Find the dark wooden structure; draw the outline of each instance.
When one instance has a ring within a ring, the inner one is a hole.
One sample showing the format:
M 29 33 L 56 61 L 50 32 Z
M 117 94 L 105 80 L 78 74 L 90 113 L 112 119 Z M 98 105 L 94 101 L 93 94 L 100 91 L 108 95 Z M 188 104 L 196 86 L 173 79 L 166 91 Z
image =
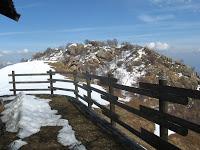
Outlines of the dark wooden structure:
M 16 21 L 18 21 L 20 17 L 20 14 L 17 13 L 12 0 L 0 0 L 0 14 L 1 14 L 12 19 Z
M 52 72 L 51 70 L 46 73 L 36 74 L 15 74 L 14 70 L 11 74 L 9 74 L 12 78 L 13 89 L 9 89 L 11 90 L 15 96 L 17 91 L 39 91 L 48 90 L 53 97 L 55 90 L 60 90 L 73 92 L 75 95 L 75 100 L 76 106 L 92 120 L 101 127 L 120 139 L 123 143 L 128 145 L 130 149 L 143 149 L 143 147 L 128 138 L 124 135 L 119 133 L 116 127 L 116 123 L 121 126 L 147 143 L 157 149 L 171 149 L 175 150 L 180 148 L 173 144 L 168 142 L 168 129 L 169 129 L 183 136 L 187 136 L 189 129 L 197 133 L 200 133 L 200 125 L 191 122 L 174 116 L 167 113 L 168 103 L 174 103 L 182 105 L 187 105 L 190 97 L 197 101 L 200 100 L 200 91 L 187 89 L 168 86 L 165 80 L 160 80 L 158 84 L 143 83 L 139 83 L 139 87 L 132 87 L 124 85 L 118 84 L 116 79 L 110 74 L 106 77 L 102 76 L 92 75 L 87 72 L 84 74 L 79 74 L 76 72 L 72 73 L 56 72 Z M 158 110 L 147 107 L 141 105 L 139 109 L 134 108 L 127 105 L 118 101 L 118 97 L 114 95 L 113 90 L 117 89 L 130 92 L 139 94 L 158 99 L 159 103 L 159 108 Z M 128 124 L 122 121 L 118 115 L 115 110 L 115 105 L 133 114 L 146 119 L 150 121 L 160 125 L 160 137 L 154 134 L 143 128 L 139 131 L 135 129 Z M 15 76 L 40 76 L 42 75 L 46 75 L 50 78 L 46 81 L 21 81 L 19 82 L 15 80 Z M 15 84 L 36 84 L 39 83 L 49 83 L 49 87 L 45 89 L 17 89 Z M 101 98 L 109 102 L 110 104 L 110 108 L 108 108 L 98 103 L 98 102 L 91 98 L 91 93 L 94 91 L 101 94 Z M 110 122 L 100 119 L 94 112 L 91 108 L 93 104 L 99 107 L 104 115 L 110 118 Z M 108 87 L 108 91 L 106 92 L 92 86 L 91 85 L 91 79 L 99 80 L 103 84 Z M 54 87 L 54 82 L 66 82 L 73 83 L 75 88 L 74 89 L 70 89 L 58 87 Z M 52 77 L 57 73 L 71 76 L 75 79 L 73 80 L 56 79 Z M 85 95 L 80 95 L 79 88 L 84 89 L 87 94 Z M 81 99 L 89 104 L 87 106 L 83 105 L 79 100 Z M 79 82 L 81 78 L 81 81 L 85 80 L 85 82 Z

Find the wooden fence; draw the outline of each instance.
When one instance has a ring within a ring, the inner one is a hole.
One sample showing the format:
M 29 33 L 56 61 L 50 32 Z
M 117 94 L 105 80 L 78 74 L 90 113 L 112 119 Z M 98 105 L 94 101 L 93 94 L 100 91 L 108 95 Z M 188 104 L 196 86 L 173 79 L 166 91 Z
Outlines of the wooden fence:
M 87 72 L 83 74 L 73 73 L 58 73 L 69 75 L 74 78 L 73 80 L 63 79 L 56 79 L 52 77 L 59 72 L 52 72 L 51 70 L 45 73 L 35 74 L 15 74 L 14 70 L 12 73 L 8 75 L 12 77 L 12 82 L 9 82 L 13 85 L 13 89 L 9 89 L 11 90 L 15 96 L 17 91 L 50 91 L 50 94 L 53 95 L 55 90 L 60 90 L 74 92 L 76 100 L 81 99 L 88 103 L 87 108 L 90 110 L 93 104 L 97 105 L 102 111 L 102 113 L 110 119 L 110 123 L 114 129 L 117 123 L 118 124 L 143 140 L 152 146 L 157 149 L 181 149 L 176 146 L 168 142 L 168 129 L 169 129 L 183 136 L 187 136 L 189 129 L 197 133 L 200 133 L 200 125 L 190 122 L 181 118 L 176 117 L 167 113 L 168 107 L 169 102 L 183 105 L 187 105 L 189 101 L 189 98 L 194 98 L 197 102 L 200 98 L 200 91 L 181 88 L 167 86 L 167 80 L 160 80 L 159 84 L 139 83 L 139 87 L 132 87 L 124 85 L 118 84 L 116 79 L 110 74 L 106 77 L 102 76 L 92 75 Z M 133 128 L 128 124 L 120 120 L 120 116 L 115 112 L 115 105 L 133 114 L 137 115 L 150 121 L 160 125 L 160 137 L 154 134 L 143 128 L 139 131 Z M 154 109 L 141 105 L 139 109 L 134 108 L 127 105 L 118 101 L 118 97 L 114 95 L 114 89 L 117 89 L 150 97 L 158 99 L 159 103 L 159 110 Z M 40 83 L 49 83 L 49 87 L 45 89 L 17 89 L 15 84 L 37 84 Z M 46 81 L 16 81 L 16 76 L 49 76 L 49 79 Z M 100 97 L 110 103 L 110 109 L 100 104 L 91 98 L 92 90 L 102 95 Z M 107 92 L 101 90 L 97 88 L 91 86 L 91 82 L 93 79 L 97 79 L 104 85 L 108 87 Z M 71 89 L 56 87 L 54 85 L 55 82 L 66 82 L 73 83 L 75 88 Z M 79 92 L 79 87 L 87 91 L 87 95 L 81 96 Z M 79 80 L 85 80 L 84 84 L 80 84 Z

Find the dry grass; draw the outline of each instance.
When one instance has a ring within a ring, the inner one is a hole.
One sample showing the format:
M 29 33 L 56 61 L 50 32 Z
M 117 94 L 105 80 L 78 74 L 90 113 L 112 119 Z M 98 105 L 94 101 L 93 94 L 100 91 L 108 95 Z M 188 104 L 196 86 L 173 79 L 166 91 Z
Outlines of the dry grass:
M 177 146 L 184 150 L 200 150 L 200 134 L 190 131 L 189 130 L 189 134 L 186 136 L 185 137 L 177 134 L 170 135 L 169 138 L 169 142 L 172 143 Z M 133 115 L 132 114 L 130 118 L 128 114 L 129 113 L 127 113 L 123 115 L 123 113 L 120 113 L 120 115 L 124 116 L 125 121 L 126 120 L 130 121 L 129 122 L 135 129 L 142 127 L 152 132 L 154 131 L 154 123 L 148 121 L 139 117 Z M 145 101 L 140 100 L 138 99 L 134 99 L 126 104 L 132 107 L 138 108 L 140 104 L 148 107 L 151 106 L 158 106 L 158 101 L 153 99 L 148 99 Z M 142 142 L 139 138 L 135 138 L 135 140 L 139 139 L 139 143 L 143 144 L 145 147 L 146 143 Z M 148 146 L 147 144 L 147 148 L 150 149 Z M 183 114 L 185 112 L 182 112 L 182 116 Z M 133 121 L 131 121 L 128 120 L 132 120 Z
M 185 137 L 177 134 L 173 134 L 169 136 L 169 142 L 177 146 L 183 150 L 200 150 L 200 144 L 199 140 L 200 138 L 200 134 L 190 131 L 188 132 L 190 133 L 186 136 Z M 116 107 L 116 113 L 120 116 L 120 120 L 121 120 L 128 124 L 132 127 L 138 131 L 140 131 L 141 126 L 143 128 L 144 128 L 153 133 L 155 128 L 154 123 L 130 113 L 118 107 Z M 144 101 L 137 99 L 132 99 L 130 102 L 126 103 L 127 105 L 135 108 L 139 108 L 140 105 L 149 106 L 158 106 L 158 101 L 153 99 L 148 99 L 145 101 Z M 117 129 L 118 128 L 124 133 L 132 139 L 142 145 L 146 148 L 149 149 L 155 149 L 148 144 L 119 125 L 117 125 Z M 96 109 L 96 111 L 100 116 L 108 121 L 110 121 L 110 119 L 103 115 L 99 109 Z
M 190 130 L 188 135 L 184 137 L 180 135 L 176 134 L 175 134 L 169 136 L 170 142 L 180 147 L 181 149 L 186 150 L 200 150 L 200 134 L 199 134 L 191 131 Z
M 145 119 L 131 113 L 117 106 L 115 108 L 117 114 L 119 115 L 120 119 L 121 120 L 136 130 L 140 132 L 141 127 L 146 129 L 151 132 L 155 131 L 154 130 L 154 123 L 151 122 Z M 128 137 L 134 141 L 135 141 L 149 150 L 153 150 L 154 148 L 136 136 L 121 126 L 117 124 L 117 126 L 116 126 L 121 132 L 125 133 Z M 137 108 L 141 105 L 148 105 L 148 102 L 145 103 L 138 99 L 135 99 L 125 104 L 132 107 Z M 105 119 L 109 122 L 110 122 L 110 119 L 102 114 L 101 110 L 99 109 L 95 109 L 95 110 L 101 117 Z M 149 103 L 156 103 L 156 102 L 152 100 L 153 101 L 149 101 Z M 109 106 L 106 107 L 109 109 Z
M 60 62 L 55 62 L 57 63 L 49 63 L 49 65 L 53 67 L 56 71 L 61 72 L 66 72 L 67 69 L 64 63 Z
M 84 116 L 70 103 L 66 97 L 62 96 L 56 96 L 52 98 L 47 95 L 41 95 L 40 97 L 44 98 L 51 99 L 50 105 L 52 109 L 58 110 L 58 114 L 62 115 L 62 119 L 67 119 L 75 132 L 75 134 L 76 138 L 84 144 L 88 150 L 119 150 L 124 149 L 118 142 L 114 140 L 111 136 L 106 133 L 102 132 L 100 128 L 96 126 Z M 23 150 L 53 150 L 68 149 L 67 147 L 63 147 L 60 143 L 57 142 L 57 137 L 58 131 L 62 128 L 60 127 L 42 127 L 40 131 L 30 137 L 23 139 L 29 143 L 21 148 Z M 0 148 L 1 150 L 8 149 L 8 145 L 13 141 L 17 139 L 18 139 L 16 133 L 11 133 L 7 132 L 2 136 L 0 138 Z
M 67 119 L 75 132 L 75 134 L 78 140 L 82 142 L 86 147 L 89 150 L 103 150 L 101 149 L 107 150 L 111 150 L 111 149 L 115 150 L 119 150 L 124 149 L 122 146 L 109 135 L 103 132 L 102 131 L 100 128 L 95 125 L 90 121 L 83 115 L 68 101 L 66 97 L 60 96 L 56 96 L 51 99 L 54 100 L 50 102 L 50 106 L 54 109 L 58 110 L 58 113 L 62 115 L 62 118 Z M 43 98 L 48 98 L 48 96 L 43 96 Z
M 40 132 L 29 137 L 24 139 L 24 140 L 28 142 L 28 145 L 23 146 L 21 149 L 22 150 L 40 150 L 60 150 L 60 149 L 64 150 L 68 150 L 68 148 L 63 146 L 59 143 L 57 141 L 57 136 L 58 132 L 61 128 L 62 127 L 57 127 L 53 126 L 55 127 L 42 127 L 40 131 Z
M 0 114 L 4 109 L 4 107 L 3 103 L 0 102 Z

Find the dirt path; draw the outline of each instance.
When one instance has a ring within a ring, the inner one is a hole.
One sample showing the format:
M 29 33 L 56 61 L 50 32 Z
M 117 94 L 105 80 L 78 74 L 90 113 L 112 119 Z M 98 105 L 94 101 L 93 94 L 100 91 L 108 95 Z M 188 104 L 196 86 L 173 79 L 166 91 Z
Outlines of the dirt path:
M 61 96 L 57 96 L 52 99 L 54 100 L 50 102 L 50 106 L 54 109 L 58 110 L 58 113 L 62 115 L 62 118 L 67 119 L 75 132 L 76 138 L 80 141 L 81 141 L 84 146 L 89 150 L 120 150 L 124 149 L 120 144 L 115 141 L 112 137 L 105 133 L 98 127 L 96 126 L 78 111 L 65 97 Z
M 53 99 L 50 103 L 51 108 L 55 110 L 58 110 L 58 114 L 62 115 L 62 119 L 67 119 L 75 132 L 76 138 L 89 150 L 120 150 L 124 148 L 112 138 L 112 137 L 105 133 L 101 131 L 101 129 L 96 126 L 84 116 L 68 101 L 66 97 L 60 96 L 56 96 L 52 98 L 48 96 L 43 95 L 42 98 Z M 24 139 L 24 141 L 28 142 L 28 145 L 23 146 L 21 149 L 24 150 L 65 150 L 69 149 L 57 142 L 57 137 L 58 131 L 62 128 L 60 127 L 42 127 L 39 133 L 33 135 L 29 137 Z M 11 133 L 7 132 L 2 136 L 0 136 L 0 150 L 4 150 L 8 149 L 8 145 L 12 142 L 17 139 L 16 133 Z

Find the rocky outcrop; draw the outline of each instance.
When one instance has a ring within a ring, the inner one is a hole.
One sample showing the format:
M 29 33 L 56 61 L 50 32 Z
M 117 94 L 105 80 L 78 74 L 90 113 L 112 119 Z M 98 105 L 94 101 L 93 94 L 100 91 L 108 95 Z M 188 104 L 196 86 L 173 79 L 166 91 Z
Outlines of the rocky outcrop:
M 73 44 L 69 44 L 63 48 L 61 47 L 53 49 L 49 48 L 44 52 L 35 55 L 37 60 L 56 60 L 63 64 L 64 70 L 73 71 L 77 70 L 82 72 L 89 71 L 94 74 L 104 75 L 108 72 L 112 72 L 115 76 L 115 77 L 120 78 L 119 82 L 125 84 L 129 85 L 133 85 L 140 81 L 150 82 L 155 83 L 161 75 L 165 75 L 168 79 L 170 85 L 175 86 L 191 88 L 195 89 L 198 85 L 200 80 L 195 71 L 190 67 L 186 65 L 181 62 L 172 60 L 172 59 L 158 53 L 145 47 L 142 47 L 137 45 L 133 45 L 129 43 L 125 43 L 121 45 L 115 45 L 110 46 L 103 42 L 93 41 L 86 44 L 79 44 L 75 43 Z
M 98 58 L 104 59 L 108 61 L 111 61 L 114 55 L 113 56 L 113 52 L 114 51 L 110 50 L 109 51 L 104 49 L 100 49 L 96 55 Z

